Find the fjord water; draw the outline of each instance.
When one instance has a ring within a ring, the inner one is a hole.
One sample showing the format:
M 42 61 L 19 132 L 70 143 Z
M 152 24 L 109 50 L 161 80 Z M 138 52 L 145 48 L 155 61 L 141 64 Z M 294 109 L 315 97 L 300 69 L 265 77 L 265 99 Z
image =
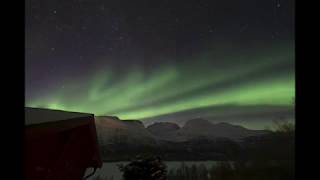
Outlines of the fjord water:
M 104 162 L 102 168 L 97 170 L 95 174 L 91 177 L 90 176 L 89 180 L 93 180 L 96 178 L 95 177 L 99 176 L 103 179 L 107 179 L 108 180 L 113 178 L 113 180 L 121 180 L 122 174 L 119 169 L 117 165 L 120 164 L 121 164 L 125 165 L 129 163 L 128 161 L 122 161 L 118 162 Z M 211 168 L 213 165 L 217 164 L 218 161 L 173 161 L 167 161 L 164 163 L 168 166 L 167 167 L 168 172 L 169 170 L 179 168 L 182 164 L 183 163 L 187 166 L 192 167 L 190 166 L 194 165 L 198 166 L 202 164 L 207 168 Z M 92 169 L 90 169 L 85 173 L 87 174 L 92 172 Z

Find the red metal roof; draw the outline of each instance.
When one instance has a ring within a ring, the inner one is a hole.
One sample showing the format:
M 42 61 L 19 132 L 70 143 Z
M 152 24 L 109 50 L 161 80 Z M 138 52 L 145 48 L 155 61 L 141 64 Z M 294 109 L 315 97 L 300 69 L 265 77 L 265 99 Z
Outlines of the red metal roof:
M 88 167 L 98 168 L 102 166 L 97 141 L 96 129 L 94 122 L 94 117 L 92 114 L 78 113 L 73 113 L 61 111 L 55 111 L 39 109 L 32 109 L 26 108 L 26 119 L 27 121 L 25 129 L 25 173 L 26 179 L 34 180 L 41 179 L 58 179 L 62 180 L 67 179 L 82 179 L 85 171 Z

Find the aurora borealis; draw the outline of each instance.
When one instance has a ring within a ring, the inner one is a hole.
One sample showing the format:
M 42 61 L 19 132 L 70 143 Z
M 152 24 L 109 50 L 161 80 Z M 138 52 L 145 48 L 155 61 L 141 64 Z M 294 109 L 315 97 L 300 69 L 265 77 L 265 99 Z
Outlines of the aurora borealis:
M 287 52 L 287 54 L 271 57 L 272 61 L 268 63 L 268 58 L 265 58 L 265 63 L 250 64 L 250 67 L 246 64 L 234 67 L 233 66 L 215 70 L 212 66 L 198 65 L 174 66 L 165 66 L 156 71 L 151 74 L 145 74 L 138 68 L 132 68 L 123 79 L 119 79 L 115 82 L 114 74 L 107 70 L 95 75 L 90 79 L 84 82 L 79 82 L 67 83 L 62 90 L 53 90 L 51 95 L 46 96 L 34 101 L 30 101 L 28 105 L 34 107 L 43 107 L 55 109 L 84 112 L 91 112 L 97 115 L 116 115 L 125 119 L 138 119 L 202 107 L 224 104 L 241 104 L 245 105 L 254 104 L 258 105 L 263 104 L 288 105 L 292 104 L 294 95 L 294 82 L 293 69 L 289 67 L 283 67 L 286 63 L 290 62 L 293 57 L 291 52 Z M 265 72 L 273 68 L 281 68 L 282 65 L 282 71 L 266 76 Z M 201 69 L 200 74 L 198 69 Z
M 42 4 L 40 11 L 40 1 L 31 1 L 27 9 L 26 46 L 26 106 L 94 113 L 96 115 L 112 115 L 124 119 L 142 119 L 201 108 L 231 104 L 241 106 L 272 105 L 292 106 L 295 97 L 294 54 L 294 47 L 292 13 L 292 4 L 281 0 L 282 6 L 277 5 L 280 1 L 271 2 L 263 1 L 262 5 L 248 6 L 252 1 L 246 1 L 239 7 L 234 6 L 233 12 L 225 15 L 221 11 L 211 14 L 204 14 L 199 10 L 194 10 L 192 16 L 186 12 L 196 4 L 186 4 L 180 7 L 178 3 L 170 3 L 166 1 L 154 12 L 150 12 L 143 1 L 135 7 L 122 7 L 115 3 L 105 3 L 93 1 L 92 3 L 81 4 L 86 1 L 76 1 L 72 4 L 56 3 Z M 203 8 L 212 8 L 219 3 L 207 1 L 198 1 L 208 5 Z M 160 13 L 174 8 L 173 14 Z M 67 13 L 72 13 L 72 20 L 62 18 L 71 16 Z M 227 2 L 218 7 L 228 7 Z M 66 9 L 72 5 L 71 12 Z

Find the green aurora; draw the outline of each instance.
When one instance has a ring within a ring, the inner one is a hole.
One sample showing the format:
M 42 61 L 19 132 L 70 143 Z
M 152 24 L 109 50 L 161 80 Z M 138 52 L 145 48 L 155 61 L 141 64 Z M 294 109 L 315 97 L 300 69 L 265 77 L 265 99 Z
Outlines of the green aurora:
M 63 82 L 63 88 L 60 86 L 47 92 L 47 94 L 30 100 L 26 100 L 26 106 L 65 110 L 70 111 L 94 113 L 96 115 L 110 115 L 117 116 L 122 119 L 141 119 L 183 111 L 192 109 L 212 106 L 229 104 L 242 105 L 292 105 L 295 94 L 294 59 L 294 54 L 292 48 L 286 49 L 282 48 L 275 51 L 247 55 L 243 54 L 217 57 L 212 54 L 207 54 L 184 62 L 160 65 L 151 72 L 146 72 L 143 68 L 138 65 L 127 68 L 127 73 L 119 75 L 112 67 L 102 68 L 91 76 L 84 79 L 80 78 Z M 210 62 L 215 59 L 224 59 L 217 65 Z

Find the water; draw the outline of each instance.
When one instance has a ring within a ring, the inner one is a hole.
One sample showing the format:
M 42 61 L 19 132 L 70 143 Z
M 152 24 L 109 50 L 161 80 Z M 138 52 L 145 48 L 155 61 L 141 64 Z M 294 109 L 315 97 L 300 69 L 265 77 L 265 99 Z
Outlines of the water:
M 113 180 L 121 180 L 122 174 L 119 170 L 117 165 L 120 164 L 126 165 L 130 162 L 125 161 L 127 162 L 107 162 L 103 163 L 103 165 L 101 169 L 97 169 L 96 174 L 95 172 L 94 176 L 90 177 L 89 180 L 93 180 L 95 178 L 93 177 L 99 176 L 105 179 L 111 179 L 113 176 Z M 218 162 L 216 161 L 184 161 L 184 164 L 190 167 L 191 166 L 194 164 L 194 165 L 198 166 L 202 164 L 208 168 L 210 168 Z M 181 166 L 182 162 L 183 161 L 166 161 L 165 164 L 167 165 L 167 169 L 168 171 L 171 169 L 175 169 Z M 86 174 L 92 172 L 92 169 L 89 169 Z

